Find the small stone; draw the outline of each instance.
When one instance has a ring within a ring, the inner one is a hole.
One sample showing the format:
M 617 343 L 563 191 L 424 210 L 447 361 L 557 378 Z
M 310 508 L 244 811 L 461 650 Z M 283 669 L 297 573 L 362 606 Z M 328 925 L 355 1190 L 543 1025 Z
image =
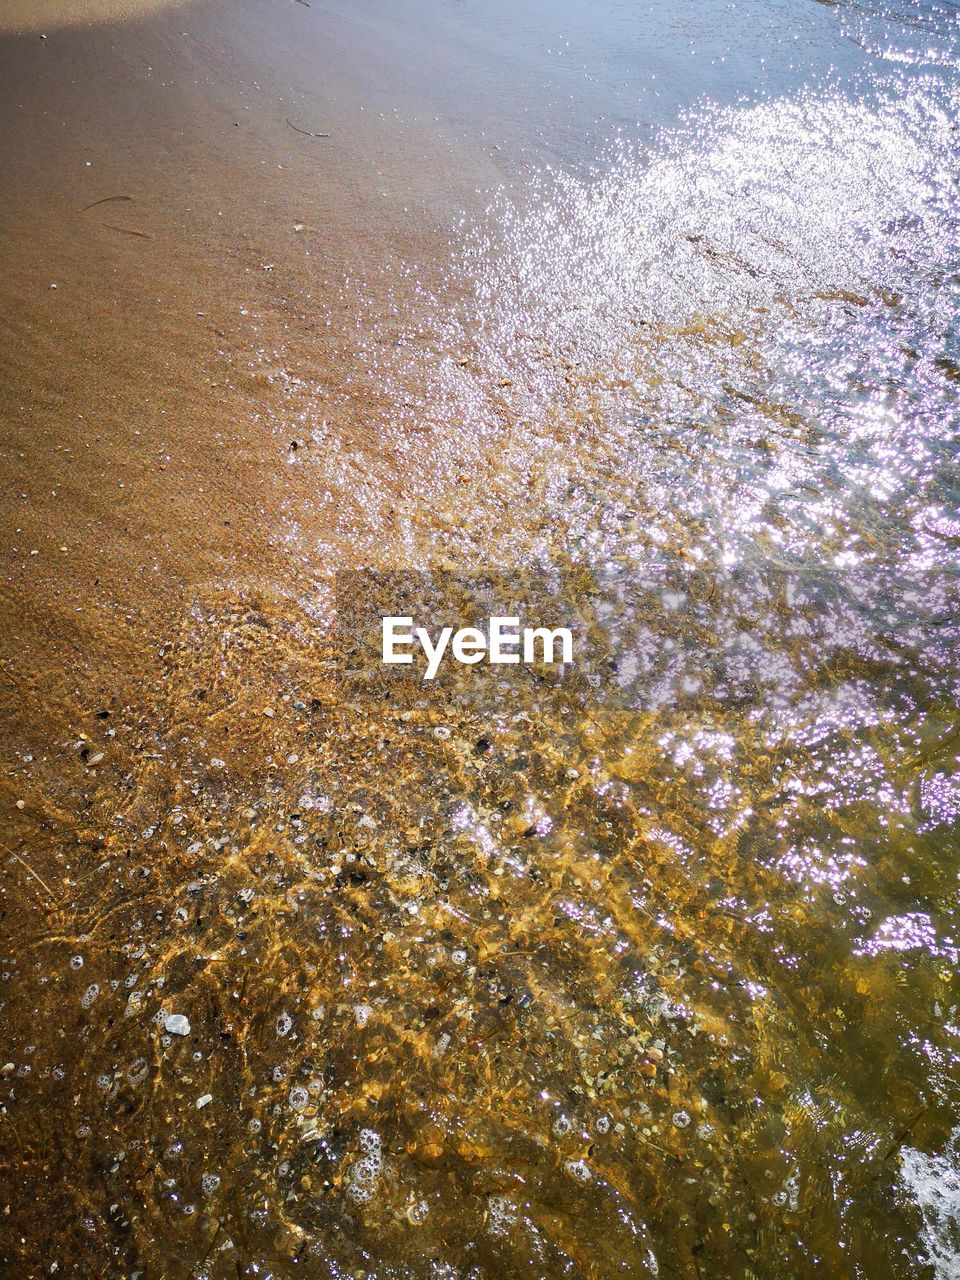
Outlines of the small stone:
M 22 812 L 25 808 L 25 802 L 21 799 L 16 801 L 16 808 Z
M 213 1099 L 212 1094 L 207 1093 L 198 1098 L 195 1104 L 197 1109 L 201 1109 L 207 1106 Z
M 264 716 L 268 718 L 273 718 L 275 714 L 274 709 L 270 707 L 266 707 L 263 712 Z
M 165 1029 L 168 1033 L 182 1036 L 186 1036 L 190 1034 L 191 1028 L 190 1022 L 186 1016 L 181 1014 L 172 1014 L 166 1020 L 164 1025 Z
M 13 1074 L 15 1070 L 15 1064 L 12 1062 L 8 1062 L 1 1067 L 0 1068 L 0 1075 L 4 1076 L 8 1076 Z
M 283 1225 L 277 1235 L 276 1243 L 279 1251 L 282 1255 L 291 1259 L 295 1257 L 302 1247 L 305 1236 L 303 1229 L 293 1223 Z

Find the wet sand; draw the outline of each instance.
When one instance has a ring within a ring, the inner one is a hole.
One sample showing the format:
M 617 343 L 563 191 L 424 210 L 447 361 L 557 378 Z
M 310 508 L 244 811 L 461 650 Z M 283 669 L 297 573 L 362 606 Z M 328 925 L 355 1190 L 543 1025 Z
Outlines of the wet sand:
M 4 725 L 0 1265 L 16 1275 L 441 1277 L 806 1274 L 950 1277 L 953 1204 L 930 1195 L 956 1168 L 955 529 L 956 231 L 945 192 L 952 124 L 950 14 L 934 5 L 915 29 L 882 8 L 751 2 L 671 15 L 657 6 L 366 4 L 198 2 L 87 24 L 22 5 L 0 33 L 0 554 L 4 556 L 0 697 Z M 366 686 L 343 664 L 331 620 L 377 605 L 377 590 L 336 599 L 336 573 L 364 568 L 446 569 L 469 598 L 475 568 L 537 566 L 603 639 L 594 682 L 445 683 L 436 695 Z M 778 566 L 860 567 L 868 608 L 830 578 L 826 630 L 791 630 L 768 583 L 705 590 L 689 619 L 627 606 L 651 554 L 714 574 L 746 550 Z M 654 638 L 678 663 L 627 675 Z M 897 574 L 927 574 L 919 605 Z M 877 620 L 896 601 L 896 648 Z
M 340 301 L 344 277 L 371 264 L 374 274 L 402 254 L 421 260 L 444 209 L 425 207 L 421 189 L 415 216 L 383 217 L 380 183 L 392 153 L 417 146 L 365 124 L 355 97 L 330 108 L 334 85 L 298 94 L 287 87 L 297 28 L 269 31 L 267 23 L 237 35 L 238 12 L 206 29 L 193 12 L 9 43 L 5 84 L 4 383 L 10 662 L 56 680 L 36 696 L 63 725 L 119 678 L 139 679 L 138 654 L 147 663 L 159 624 L 207 582 L 273 580 L 279 572 L 282 513 L 307 504 L 287 455 L 297 427 L 285 423 L 284 383 L 305 375 L 329 387 L 331 417 L 354 413 L 361 444 L 367 435 L 366 405 L 344 403 L 356 344 L 356 300 Z M 328 141 L 296 134 L 288 119 L 299 127 L 336 134 Z M 237 66 L 234 45 L 244 43 L 256 57 Z M 384 103 L 374 96 L 367 107 L 373 120 Z
M 398 412 L 376 387 L 380 353 L 416 331 L 424 294 L 442 282 L 460 218 L 478 216 L 497 187 L 550 164 L 585 171 L 613 136 L 646 136 L 700 88 L 731 99 L 757 76 L 743 18 L 721 36 L 696 33 L 665 52 L 619 13 L 597 35 L 579 14 L 573 69 L 565 67 L 560 42 L 578 11 L 469 14 L 464 21 L 420 5 L 401 17 L 366 8 L 305 7 L 292 1 L 267 7 L 195 4 L 114 24 L 3 38 L 2 326 L 9 657 L 26 717 L 35 724 L 39 702 L 65 726 L 104 689 L 133 672 L 160 634 L 155 628 L 209 582 L 262 583 L 330 572 L 358 535 L 390 544 L 390 498 L 419 494 L 416 478 L 433 456 L 428 432 L 402 464 L 384 450 L 377 422 Z M 353 475 L 318 502 L 315 471 L 288 465 L 303 408 L 302 386 L 319 389 L 309 404 L 350 452 Z M 26 695 L 23 668 L 56 683 Z M 635 60 L 620 68 L 612 58 L 622 40 Z M 293 523 L 307 564 L 284 542 Z M 689 46 L 699 48 L 695 73 L 685 72 Z

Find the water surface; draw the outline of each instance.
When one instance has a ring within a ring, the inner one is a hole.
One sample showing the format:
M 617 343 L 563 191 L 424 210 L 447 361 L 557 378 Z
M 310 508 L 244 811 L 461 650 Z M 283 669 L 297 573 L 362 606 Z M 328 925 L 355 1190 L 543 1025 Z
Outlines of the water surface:
M 131 22 L 3 39 L 3 324 L 4 800 L 0 1258 L 11 1275 L 404 1277 L 820 1276 L 949 1278 L 958 1275 L 958 637 L 956 11 L 952 5 L 777 2 L 696 5 L 296 4 L 192 5 Z M 585 648 L 574 672 L 454 672 L 433 688 L 373 677 L 355 632 L 399 595 L 418 608 L 480 614 L 502 604 L 571 616 Z

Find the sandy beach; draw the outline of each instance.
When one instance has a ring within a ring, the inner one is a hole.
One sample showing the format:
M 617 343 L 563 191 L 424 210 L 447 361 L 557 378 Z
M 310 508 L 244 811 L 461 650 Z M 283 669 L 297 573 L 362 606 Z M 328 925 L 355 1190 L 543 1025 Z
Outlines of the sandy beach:
M 956 10 L 945 0 L 909 6 L 746 0 L 666 11 L 655 4 L 238 1 L 18 0 L 0 18 L 0 549 L 3 558 L 0 974 L 0 1275 L 117 1278 L 364 1277 L 368 1280 L 611 1280 L 615 1276 L 952 1278 L 960 1213 L 957 1096 L 957 443 Z M 446 668 L 436 687 L 384 682 L 367 640 L 387 606 L 428 616 L 517 609 L 569 618 L 590 660 L 556 673 Z

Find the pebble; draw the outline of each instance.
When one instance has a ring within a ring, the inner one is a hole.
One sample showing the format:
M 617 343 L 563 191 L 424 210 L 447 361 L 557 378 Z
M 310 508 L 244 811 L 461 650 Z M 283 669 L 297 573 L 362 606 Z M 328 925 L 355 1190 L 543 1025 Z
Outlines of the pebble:
M 183 1036 L 189 1035 L 191 1028 L 190 1022 L 186 1016 L 181 1014 L 172 1014 L 166 1020 L 164 1025 L 165 1029 L 168 1033 Z
M 207 1106 L 213 1099 L 212 1094 L 207 1093 L 199 1097 L 196 1102 L 195 1105 L 197 1109 L 201 1109 Z

